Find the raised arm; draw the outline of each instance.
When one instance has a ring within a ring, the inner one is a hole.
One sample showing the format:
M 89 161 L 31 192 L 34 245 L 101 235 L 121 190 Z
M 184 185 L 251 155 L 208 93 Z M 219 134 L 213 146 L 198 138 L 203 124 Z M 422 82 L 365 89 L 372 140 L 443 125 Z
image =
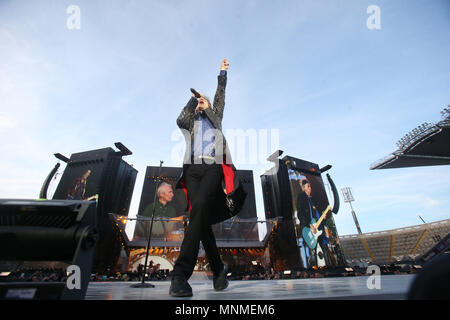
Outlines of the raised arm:
M 218 84 L 213 103 L 214 111 L 219 118 L 221 119 L 223 118 L 223 114 L 225 103 L 225 90 L 227 82 L 227 71 L 229 67 L 229 63 L 227 59 L 223 59 L 220 69 L 220 73 L 218 77 Z

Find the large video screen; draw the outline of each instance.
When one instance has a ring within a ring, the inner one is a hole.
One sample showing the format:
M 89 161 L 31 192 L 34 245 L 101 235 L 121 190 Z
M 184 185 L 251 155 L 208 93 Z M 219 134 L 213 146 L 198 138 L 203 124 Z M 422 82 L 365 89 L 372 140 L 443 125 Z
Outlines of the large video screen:
M 313 174 L 299 170 L 288 169 L 293 206 L 293 217 L 296 222 L 296 230 L 297 238 L 301 253 L 303 263 L 305 268 L 324 267 L 336 267 L 338 264 L 338 250 L 339 242 L 336 228 L 322 178 L 319 174 Z
M 114 149 L 109 148 L 86 151 L 72 154 L 66 168 L 55 192 L 53 199 L 84 200 L 91 200 L 101 196 L 101 185 L 104 175 L 108 158 L 114 153 Z
M 172 167 L 162 167 L 160 176 L 159 173 L 159 167 L 148 166 L 147 168 L 137 218 L 133 241 L 140 241 L 148 238 L 151 228 L 152 239 L 168 242 L 179 241 L 183 240 L 184 232 L 189 215 L 186 196 L 183 190 L 175 188 L 176 183 L 182 172 L 182 168 Z M 258 230 L 256 222 L 257 218 L 253 178 L 253 173 L 249 170 L 238 170 L 236 174 L 247 193 L 247 197 L 242 209 L 236 217 L 218 224 L 213 225 L 213 231 L 217 240 L 249 240 L 253 241 L 258 240 Z M 151 218 L 154 211 L 154 219 L 153 226 L 151 226 Z M 158 180 L 158 176 L 162 177 Z

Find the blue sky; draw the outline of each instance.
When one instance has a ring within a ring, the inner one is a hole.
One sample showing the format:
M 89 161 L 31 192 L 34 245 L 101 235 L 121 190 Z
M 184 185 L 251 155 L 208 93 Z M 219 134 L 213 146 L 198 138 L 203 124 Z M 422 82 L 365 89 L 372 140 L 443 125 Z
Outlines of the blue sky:
M 419 224 L 418 213 L 428 222 L 449 218 L 450 168 L 445 166 L 370 171 L 370 164 L 394 151 L 397 140 L 422 122 L 439 122 L 441 110 L 450 103 L 450 4 L 447 0 L 421 1 L 256 1 L 16 1 L 0 0 L 0 191 L 1 198 L 37 198 L 43 181 L 56 162 L 52 154 L 59 152 L 68 156 L 75 152 L 113 146 L 119 140 L 134 153 L 125 159 L 139 171 L 129 216 L 136 215 L 146 166 L 159 164 L 160 158 L 169 166 L 181 166 L 170 155 L 176 144 L 171 137 L 177 130 L 175 119 L 189 98 L 189 88 L 193 87 L 213 97 L 221 60 L 227 57 L 230 63 L 223 129 L 279 130 L 279 145 L 286 154 L 324 165 L 334 165 L 330 172 L 338 188 L 351 186 L 356 200 L 354 205 L 363 233 Z M 335 217 L 339 233 L 343 235 L 356 232 L 348 205 L 342 202 L 341 210 Z M 255 170 L 255 184 L 258 214 L 263 215 L 259 174 L 271 164 L 238 164 L 238 168 Z M 68 5 L 78 5 L 81 11 L 81 30 L 69 30 L 66 25 Z M 369 5 L 378 5 L 381 16 L 381 30 L 369 30 L 366 25 Z M 126 230 L 131 233 L 134 226 L 130 223 Z

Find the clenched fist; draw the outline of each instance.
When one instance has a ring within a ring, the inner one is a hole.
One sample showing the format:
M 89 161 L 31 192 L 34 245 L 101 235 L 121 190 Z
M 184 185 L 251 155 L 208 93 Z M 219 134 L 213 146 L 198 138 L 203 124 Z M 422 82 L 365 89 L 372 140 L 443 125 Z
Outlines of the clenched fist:
M 229 63 L 227 59 L 223 59 L 223 60 L 221 64 L 220 70 L 228 70 L 229 67 Z

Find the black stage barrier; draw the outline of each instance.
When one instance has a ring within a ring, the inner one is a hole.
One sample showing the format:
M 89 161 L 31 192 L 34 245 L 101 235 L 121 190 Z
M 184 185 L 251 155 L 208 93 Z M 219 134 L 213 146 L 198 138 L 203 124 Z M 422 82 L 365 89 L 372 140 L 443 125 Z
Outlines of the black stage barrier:
M 96 210 L 96 201 L 64 200 L 47 200 L 43 201 L 31 200 L 0 199 L 0 261 L 14 261 L 20 264 L 31 261 L 52 262 L 58 261 L 70 265 L 66 272 L 75 272 L 68 274 L 67 282 L 0 282 L 0 299 L 84 299 L 90 277 L 98 238 Z

